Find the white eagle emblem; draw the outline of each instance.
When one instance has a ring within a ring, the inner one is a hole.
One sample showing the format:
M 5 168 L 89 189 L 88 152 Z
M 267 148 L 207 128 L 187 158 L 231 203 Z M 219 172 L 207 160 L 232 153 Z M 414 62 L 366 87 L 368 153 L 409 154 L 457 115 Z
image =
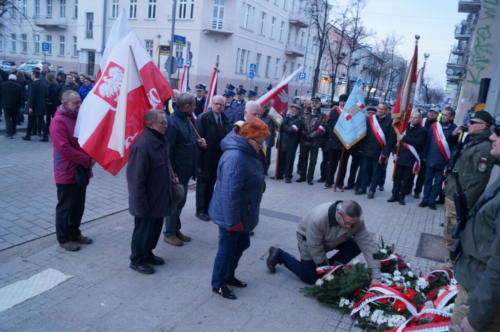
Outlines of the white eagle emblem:
M 289 96 L 287 92 L 286 93 L 285 89 L 282 89 L 278 95 L 278 97 L 282 103 L 288 103 L 289 101 Z
M 110 62 L 104 73 L 99 81 L 94 93 L 111 105 L 113 108 L 117 108 L 117 98 L 119 94 L 122 84 L 124 78 L 125 72 L 124 68 L 113 62 Z

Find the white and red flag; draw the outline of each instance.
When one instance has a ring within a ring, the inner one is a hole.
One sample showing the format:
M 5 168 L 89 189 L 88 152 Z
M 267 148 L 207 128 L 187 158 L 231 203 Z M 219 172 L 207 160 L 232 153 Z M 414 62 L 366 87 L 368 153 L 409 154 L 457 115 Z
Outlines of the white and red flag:
M 204 112 L 210 107 L 212 100 L 214 96 L 217 92 L 217 83 L 219 70 L 218 67 L 218 62 L 215 67 L 210 81 L 209 88 L 206 100 L 203 111 Z
M 393 123 L 394 128 L 401 134 L 405 131 L 412 111 L 414 99 L 415 89 L 417 78 L 417 69 L 418 47 L 416 43 L 414 50 L 414 53 L 406 71 L 402 86 L 401 86 L 392 115 Z
M 184 68 L 184 70 L 180 81 L 179 82 L 179 86 L 178 88 L 180 93 L 183 93 L 188 92 L 189 88 L 189 66 L 185 65 Z
M 153 62 L 149 54 L 143 47 L 143 42 L 142 42 L 132 30 L 118 42 L 109 53 L 108 59 L 99 79 L 80 107 L 75 133 L 81 147 L 106 170 L 115 176 L 126 163 L 131 146 L 143 129 L 143 118 L 145 113 L 152 108 L 162 109 L 164 101 L 168 99 L 173 93 L 172 88 Z
M 302 70 L 302 67 L 299 67 L 291 74 L 283 80 L 276 86 L 255 101 L 262 107 L 272 100 L 271 108 L 269 114 L 277 123 L 281 124 L 281 123 L 286 115 L 289 100 L 288 89 L 288 85 L 289 81 L 296 77 L 298 73 Z

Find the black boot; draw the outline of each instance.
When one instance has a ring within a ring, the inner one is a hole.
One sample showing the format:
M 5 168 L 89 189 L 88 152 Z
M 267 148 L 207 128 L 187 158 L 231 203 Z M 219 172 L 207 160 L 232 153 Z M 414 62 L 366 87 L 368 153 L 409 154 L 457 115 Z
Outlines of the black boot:
M 404 194 L 400 194 L 399 196 L 399 200 L 398 201 L 399 205 L 405 205 L 405 196 Z
M 392 196 L 386 201 L 389 202 L 394 202 L 398 201 L 398 199 L 395 194 L 390 195 Z

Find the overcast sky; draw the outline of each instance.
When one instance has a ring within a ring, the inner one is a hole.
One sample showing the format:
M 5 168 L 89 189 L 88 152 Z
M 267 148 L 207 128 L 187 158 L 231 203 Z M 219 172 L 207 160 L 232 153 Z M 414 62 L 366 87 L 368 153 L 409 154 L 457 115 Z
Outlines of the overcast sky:
M 402 43 L 397 47 L 397 51 L 409 61 L 413 51 L 415 34 L 420 34 L 418 67 L 423 64 L 423 53 L 430 53 L 426 68 L 426 74 L 436 85 L 444 88 L 446 81 L 446 76 L 445 72 L 451 46 L 455 44 L 454 33 L 455 25 L 467 17 L 465 13 L 458 13 L 458 0 L 365 0 L 365 6 L 361 14 L 363 25 L 376 34 L 369 42 L 374 42 L 394 33 L 402 38 Z

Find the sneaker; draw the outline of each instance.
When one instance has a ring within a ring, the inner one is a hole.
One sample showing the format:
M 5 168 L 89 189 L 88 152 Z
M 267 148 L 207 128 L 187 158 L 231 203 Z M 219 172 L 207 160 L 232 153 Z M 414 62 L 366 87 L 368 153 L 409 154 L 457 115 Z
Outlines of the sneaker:
M 80 247 L 78 243 L 71 241 L 63 243 L 61 243 L 60 246 L 61 247 L 68 251 L 76 251 L 80 250 Z
M 174 236 L 166 236 L 168 237 L 164 237 L 164 242 L 165 242 L 171 245 L 176 246 L 181 246 L 183 245 L 183 241 L 181 241 L 178 237 Z
M 191 237 L 190 237 L 186 235 L 185 235 L 179 231 L 178 233 L 177 231 L 177 238 L 184 242 L 189 242 L 191 241 Z

